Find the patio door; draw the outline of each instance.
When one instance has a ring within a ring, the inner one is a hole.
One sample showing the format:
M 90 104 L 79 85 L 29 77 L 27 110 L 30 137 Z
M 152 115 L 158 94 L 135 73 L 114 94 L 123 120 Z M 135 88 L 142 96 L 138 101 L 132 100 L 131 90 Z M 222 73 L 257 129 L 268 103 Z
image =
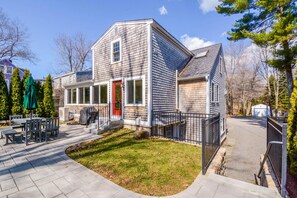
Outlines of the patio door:
M 112 84 L 112 109 L 113 115 L 116 115 L 121 116 L 122 114 L 122 86 L 122 81 L 113 81 Z

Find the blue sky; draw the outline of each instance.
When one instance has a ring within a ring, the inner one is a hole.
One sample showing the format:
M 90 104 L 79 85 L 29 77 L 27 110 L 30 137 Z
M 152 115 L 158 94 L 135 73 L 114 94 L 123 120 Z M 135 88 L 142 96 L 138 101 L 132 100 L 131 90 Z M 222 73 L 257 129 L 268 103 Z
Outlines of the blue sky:
M 80 32 L 86 35 L 90 41 L 95 42 L 115 21 L 149 18 L 153 18 L 158 22 L 174 36 L 186 45 L 191 48 L 202 46 L 210 42 L 227 44 L 228 42 L 224 32 L 229 31 L 233 24 L 237 18 L 234 16 L 228 17 L 217 14 L 214 10 L 214 6 L 217 5 L 217 0 L 132 0 L 49 0 L 45 1 L 37 0 L 0 0 L 0 6 L 3 10 L 10 18 L 18 20 L 27 30 L 30 35 L 29 42 L 31 48 L 38 58 L 35 65 L 24 61 L 15 61 L 18 66 L 30 69 L 34 78 L 41 78 L 45 76 L 49 73 L 54 76 L 59 67 L 54 39 L 61 33 L 69 35 L 73 35 Z

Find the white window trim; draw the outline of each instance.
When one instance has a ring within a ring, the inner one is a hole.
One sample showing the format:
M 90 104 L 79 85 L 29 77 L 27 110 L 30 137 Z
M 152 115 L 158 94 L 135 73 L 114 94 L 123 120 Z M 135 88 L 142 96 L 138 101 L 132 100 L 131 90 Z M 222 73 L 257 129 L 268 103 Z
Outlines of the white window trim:
M 76 91 L 77 92 L 77 89 L 76 88 L 72 88 L 71 91 L 71 104 L 77 104 L 77 99 L 78 101 L 77 97 L 77 93 L 75 95 L 76 95 L 76 103 L 73 102 L 73 98 L 74 94 L 73 95 L 75 89 Z
M 6 70 L 6 74 L 12 74 L 13 72 L 13 67 L 11 66 L 6 66 Z M 9 69 L 10 67 L 12 72 L 10 73 L 7 72 L 8 71 L 8 67 Z
M 210 86 L 211 93 L 210 97 L 211 103 L 219 103 L 219 96 L 220 98 L 219 92 L 220 94 L 219 89 L 219 84 L 213 81 L 211 83 L 211 88 Z M 214 85 L 214 89 L 212 91 L 212 85 Z M 212 94 L 214 94 L 214 96 L 212 99 Z M 217 89 L 217 93 L 216 91 Z
M 138 106 L 145 106 L 145 89 L 146 91 L 145 86 L 145 75 L 141 75 L 143 76 L 129 77 L 131 78 L 125 78 L 125 106 L 133 106 L 131 107 Z M 142 104 L 127 104 L 128 99 L 127 82 L 127 81 L 131 81 L 129 80 L 134 80 L 134 100 L 135 98 L 135 80 L 142 80 Z
M 118 63 L 122 61 L 122 45 L 121 38 L 118 38 L 118 39 L 111 41 L 110 53 L 111 63 L 112 64 Z M 120 52 L 120 57 L 119 61 L 113 61 L 113 45 L 116 41 L 117 43 L 119 41 L 120 48 L 119 46 Z
M 99 99 L 99 104 L 97 103 L 92 103 L 95 105 L 103 106 L 107 106 L 110 100 L 109 85 L 109 81 L 103 81 L 105 82 L 100 82 L 94 83 L 93 87 L 94 86 L 99 86 L 99 97 L 98 95 Z M 101 90 L 100 89 L 100 85 L 107 85 L 107 103 L 101 103 L 100 98 L 100 94 Z
M 91 86 L 82 86 L 83 87 L 78 87 L 77 92 L 78 92 L 77 105 L 89 105 L 93 105 L 91 102 Z M 85 88 L 88 87 L 90 90 L 90 103 L 88 103 L 86 104 L 85 101 Z M 83 103 L 79 103 L 80 94 L 79 91 L 80 88 L 83 88 Z

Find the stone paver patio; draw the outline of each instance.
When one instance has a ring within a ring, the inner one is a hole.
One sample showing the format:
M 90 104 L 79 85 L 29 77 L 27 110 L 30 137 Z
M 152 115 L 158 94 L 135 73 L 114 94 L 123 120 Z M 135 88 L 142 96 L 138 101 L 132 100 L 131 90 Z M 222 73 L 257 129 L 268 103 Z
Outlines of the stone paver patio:
M 3 146 L 5 140 L 0 139 L 0 197 L 17 198 L 35 198 L 44 197 L 49 198 L 54 197 L 61 198 L 65 197 L 74 198 L 94 197 L 103 198 L 114 198 L 127 197 L 132 198 L 149 197 L 132 192 L 121 187 L 104 178 L 96 173 L 77 163 L 71 159 L 65 154 L 64 150 L 70 145 L 89 140 L 100 138 L 100 136 L 92 135 L 84 132 L 82 126 L 61 126 L 61 131 L 59 139 L 46 143 L 32 143 L 26 147 L 25 144 L 11 144 Z M 210 174 L 206 176 L 199 175 L 193 183 L 184 191 L 176 195 L 170 196 L 175 198 L 182 197 L 186 198 L 197 197 L 276 197 L 279 195 L 272 190 L 228 178 Z

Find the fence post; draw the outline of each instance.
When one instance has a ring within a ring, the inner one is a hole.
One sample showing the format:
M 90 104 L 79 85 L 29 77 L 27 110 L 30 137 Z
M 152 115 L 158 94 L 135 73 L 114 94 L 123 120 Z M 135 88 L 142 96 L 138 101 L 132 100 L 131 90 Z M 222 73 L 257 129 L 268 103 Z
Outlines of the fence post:
M 109 101 L 108 110 L 108 116 L 109 120 L 107 121 L 111 121 L 111 103 Z
M 287 170 L 287 124 L 283 124 L 282 129 L 282 142 L 283 140 L 282 149 L 282 168 L 281 189 L 281 195 L 282 197 L 286 197 L 286 192 Z
M 202 174 L 205 175 L 205 145 L 206 147 L 205 142 L 205 119 L 202 119 L 202 124 L 201 122 L 202 126 Z

